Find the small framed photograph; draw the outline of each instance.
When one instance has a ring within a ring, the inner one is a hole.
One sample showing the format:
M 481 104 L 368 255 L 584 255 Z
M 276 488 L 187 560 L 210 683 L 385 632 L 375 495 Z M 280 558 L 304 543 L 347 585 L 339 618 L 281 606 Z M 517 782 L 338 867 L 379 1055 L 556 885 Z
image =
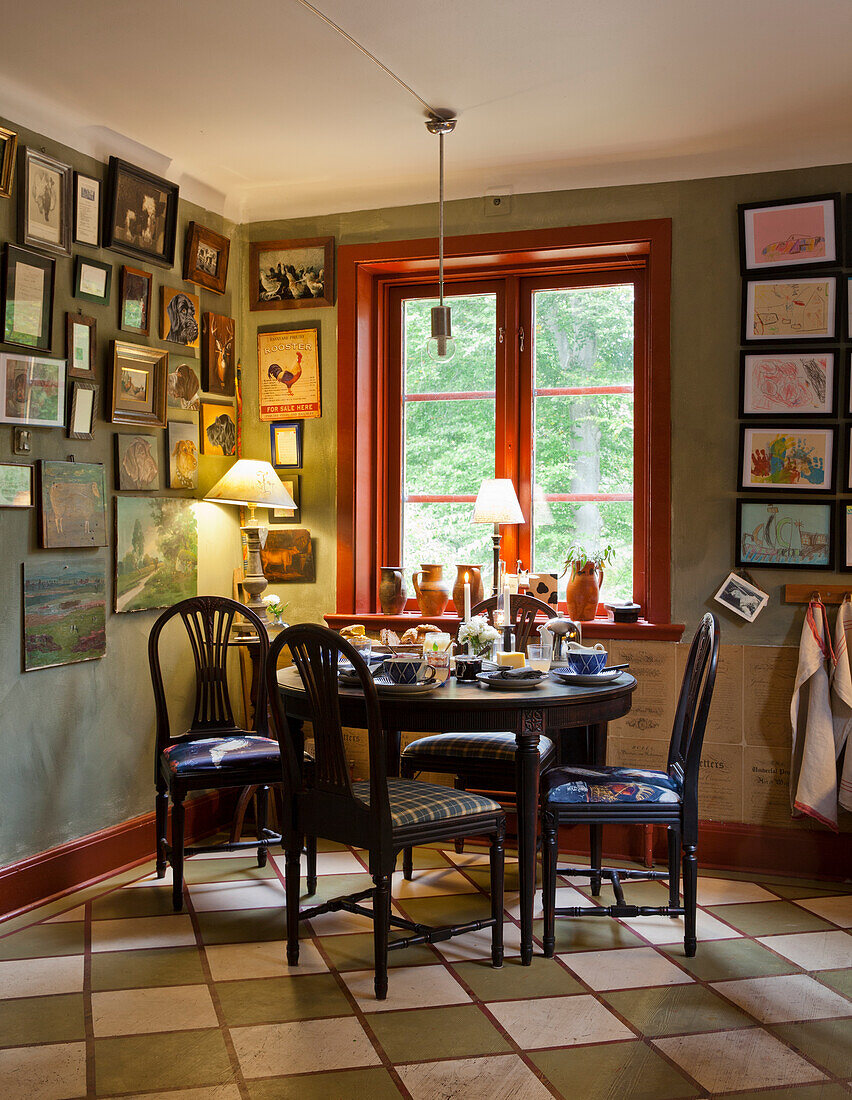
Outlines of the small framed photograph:
M 200 341 L 200 299 L 195 295 L 178 289 L 162 286 L 161 291 L 160 336 L 162 340 L 177 343 L 192 349 L 198 349 Z
M 66 313 L 66 354 L 68 362 L 68 377 L 91 380 L 95 379 L 95 363 L 97 324 L 95 319 L 81 314 Z
M 123 265 L 120 274 L 119 328 L 123 331 L 145 336 L 150 336 L 150 322 L 153 278 L 152 273 Z
M 4 342 L 46 351 L 51 349 L 55 271 L 55 260 L 8 244 L 5 248 L 3 286 L 4 295 L 3 338 Z
M 4 127 L 0 127 L 0 197 L 11 198 L 17 147 L 17 133 Z
M 830 502 L 807 502 L 797 499 L 737 500 L 736 565 L 746 567 L 832 569 L 834 554 L 834 504 Z
M 257 333 L 259 416 L 261 421 L 271 422 L 283 419 L 308 419 L 321 417 L 321 390 L 319 344 L 319 326 L 312 325 Z
M 215 402 L 201 401 L 201 453 L 207 455 L 234 456 L 236 452 L 236 427 L 235 412 L 232 405 Z
M 300 519 L 300 486 L 301 474 L 283 475 L 280 480 L 294 501 L 296 507 L 292 509 L 278 508 L 270 510 L 270 521 L 276 523 L 298 523 Z
M 0 463 L 0 508 L 31 508 L 34 504 L 34 489 L 33 466 L 28 464 Z
M 270 428 L 271 463 L 275 468 L 284 469 L 294 469 L 302 467 L 302 432 L 303 426 L 300 421 L 271 423 Z
M 198 487 L 199 429 L 197 419 L 190 422 L 169 420 L 167 433 L 169 462 L 169 487 L 173 489 L 194 489 Z
M 838 570 L 845 572 L 852 572 L 852 500 L 840 500 L 838 504 L 838 525 L 840 533 L 839 544 L 839 553 Z
M 172 267 L 174 260 L 179 190 L 177 185 L 118 158 L 111 157 L 109 163 L 103 241 L 105 247 L 160 266 Z
M 107 546 L 106 510 L 106 488 L 103 464 L 62 461 L 41 460 L 39 464 L 40 478 L 39 510 L 40 544 L 43 549 Z
M 220 294 L 224 294 L 227 280 L 230 244 L 229 239 L 195 222 L 190 222 L 187 229 L 183 267 L 183 278 Z
M 70 410 L 67 433 L 69 438 L 79 440 L 87 440 L 94 438 L 94 424 L 96 413 L 99 387 L 96 383 L 87 381 L 73 381 L 71 392 Z
M 250 311 L 310 308 L 333 305 L 333 273 L 334 237 L 322 237 L 296 240 L 253 242 L 249 244 L 249 271 Z
M 98 247 L 100 243 L 100 208 L 101 180 L 74 172 L 74 243 Z
M 18 187 L 19 239 L 21 245 L 50 251 L 63 255 L 71 255 L 72 202 L 72 170 L 70 166 L 29 147 L 22 147 L 19 152 Z
M 200 411 L 200 385 L 197 367 L 193 364 L 184 362 L 174 364 L 170 362 L 167 384 L 168 406 L 172 408 L 194 411 Z
M 837 398 L 839 375 L 838 348 L 807 352 L 771 350 L 760 352 L 741 351 L 740 356 L 740 417 L 758 419 L 776 419 L 786 416 L 829 418 L 837 416 Z
M 121 491 L 155 491 L 160 489 L 160 474 L 158 438 L 151 435 L 130 433 L 122 434 L 115 433 L 115 454 L 116 488 Z
M 66 360 L 21 355 L 14 353 L 2 353 L 0 360 L 0 423 L 46 427 L 63 427 L 65 422 Z
M 166 392 L 168 361 L 168 353 L 160 350 L 114 340 L 113 345 L 111 401 L 110 422 L 164 428 L 166 424 Z
M 789 492 L 830 493 L 834 492 L 836 457 L 836 428 L 795 424 L 780 427 L 741 425 L 740 442 L 740 490 L 774 490 Z
M 753 622 L 768 603 L 769 595 L 732 571 L 716 593 L 714 599 L 734 613 L 749 622 Z
M 823 342 L 837 339 L 839 335 L 839 313 L 838 280 L 837 276 L 818 276 L 784 280 L 774 277 L 759 279 L 747 279 L 743 281 L 742 326 L 742 343 L 783 341 L 812 342 Z
M 205 391 L 220 396 L 235 396 L 234 340 L 235 334 L 235 322 L 232 318 L 212 313 L 205 313 L 202 317 L 202 354 L 201 371 L 202 385 Z
M 112 265 L 77 255 L 75 265 L 74 297 L 101 305 L 109 305 L 111 293 Z
M 779 268 L 810 268 L 839 265 L 841 253 L 840 193 L 794 199 L 739 205 L 740 251 L 742 273 Z

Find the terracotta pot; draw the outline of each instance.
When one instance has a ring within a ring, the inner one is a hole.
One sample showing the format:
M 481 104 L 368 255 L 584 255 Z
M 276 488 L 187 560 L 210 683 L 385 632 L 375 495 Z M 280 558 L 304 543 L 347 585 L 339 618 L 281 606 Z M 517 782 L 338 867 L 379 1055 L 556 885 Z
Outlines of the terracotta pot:
M 450 587 L 443 579 L 443 566 L 439 564 L 421 564 L 421 570 L 413 574 L 412 578 L 419 608 L 424 615 L 431 616 L 438 616 L 443 614 L 449 601 L 450 593 Z
M 571 572 L 566 589 L 566 607 L 569 617 L 576 621 L 589 621 L 595 618 L 600 596 L 600 588 L 603 578 L 603 568 L 588 562 L 581 565 L 576 561 L 571 564 Z
M 397 615 L 403 611 L 408 595 L 404 576 L 400 567 L 396 566 L 382 566 L 379 590 L 379 599 L 382 612 L 386 615 Z
M 465 574 L 468 574 L 468 580 L 470 587 L 471 608 L 484 599 L 484 590 L 480 566 L 467 564 L 456 564 L 457 575 L 452 592 L 453 600 L 457 614 L 462 618 L 464 610 L 464 592 Z

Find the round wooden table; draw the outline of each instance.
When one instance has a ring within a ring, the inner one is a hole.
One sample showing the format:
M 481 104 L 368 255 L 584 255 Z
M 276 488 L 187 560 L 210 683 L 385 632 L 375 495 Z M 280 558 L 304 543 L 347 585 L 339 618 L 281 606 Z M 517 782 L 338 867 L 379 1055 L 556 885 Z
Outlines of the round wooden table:
M 548 680 L 542 686 L 521 691 L 492 689 L 476 684 L 459 683 L 453 678 L 432 693 L 412 696 L 380 694 L 382 722 L 386 738 L 388 776 L 398 776 L 401 731 L 423 733 L 512 731 L 517 739 L 516 780 L 522 964 L 529 965 L 532 958 L 532 941 L 539 773 L 538 737 L 545 735 L 564 745 L 567 737 L 586 734 L 584 755 L 589 763 L 605 763 L 607 723 L 629 712 L 636 680 L 626 672 L 605 687 L 579 687 Z M 297 721 L 311 719 L 296 668 L 280 670 L 278 679 L 288 717 Z M 340 715 L 344 726 L 365 728 L 364 698 L 360 689 L 339 685 Z

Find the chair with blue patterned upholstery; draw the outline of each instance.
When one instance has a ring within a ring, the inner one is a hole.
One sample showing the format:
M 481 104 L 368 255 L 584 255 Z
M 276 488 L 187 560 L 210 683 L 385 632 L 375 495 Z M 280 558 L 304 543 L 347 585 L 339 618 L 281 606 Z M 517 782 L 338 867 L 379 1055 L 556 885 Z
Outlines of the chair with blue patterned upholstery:
M 257 631 L 260 661 L 264 662 L 269 646 L 266 628 L 258 616 L 247 606 L 222 596 L 198 596 L 182 601 L 161 613 L 149 634 L 149 659 L 156 709 L 155 777 L 156 877 L 163 878 L 170 862 L 173 874 L 173 908 L 179 912 L 183 905 L 183 865 L 185 856 L 207 852 L 256 848 L 258 867 L 266 865 L 268 845 L 279 842 L 281 836 L 265 827 L 270 788 L 280 795 L 282 775 L 278 742 L 269 736 L 264 676 L 259 676 L 253 731 L 238 727 L 232 710 L 228 685 L 227 657 L 235 614 L 246 618 Z M 184 801 L 189 791 L 256 787 L 257 840 L 188 847 L 184 846 Z M 160 641 L 164 627 L 178 615 L 183 622 L 194 658 L 196 687 L 194 709 L 190 726 L 181 734 L 172 736 L 160 655 Z M 307 850 L 309 888 L 316 888 L 316 841 L 309 840 Z M 172 804 L 170 845 L 167 834 L 169 799 Z
M 290 811 L 282 825 L 286 859 L 287 958 L 290 966 L 299 963 L 299 923 L 330 911 L 346 910 L 373 919 L 376 999 L 386 999 L 388 951 L 420 943 L 436 943 L 456 935 L 488 927 L 492 929 L 492 965 L 503 965 L 503 842 L 506 818 L 499 804 L 485 797 L 440 786 L 387 777 L 385 744 L 376 684 L 360 654 L 348 641 L 325 627 L 307 623 L 286 628 L 272 643 L 265 670 L 273 724 L 278 736 Z M 400 918 L 391 913 L 391 878 L 399 852 L 406 847 L 471 835 L 491 837 L 491 918 L 437 929 Z M 300 853 L 305 833 L 366 850 L 373 887 L 300 912 Z M 357 673 L 365 699 L 370 781 L 353 781 L 348 767 L 338 700 L 338 657 L 348 658 Z M 309 769 L 303 768 L 301 721 L 286 714 L 287 701 L 278 689 L 278 661 L 282 647 L 287 646 L 306 694 L 314 740 L 314 765 Z M 413 935 L 388 943 L 390 926 L 406 929 Z M 372 897 L 372 909 L 360 904 Z
M 715 616 L 707 612 L 697 630 L 690 647 L 677 706 L 665 772 L 613 766 L 557 767 L 542 775 L 540 804 L 542 812 L 544 944 L 544 956 L 552 957 L 555 950 L 555 917 L 604 916 L 623 918 L 652 915 L 684 918 L 684 948 L 687 958 L 696 955 L 696 922 L 698 811 L 697 793 L 703 739 L 715 681 L 719 643 L 719 625 Z M 590 867 L 557 867 L 559 825 L 602 825 L 610 823 L 666 825 L 668 830 L 668 870 L 657 871 L 602 868 L 599 854 Z M 593 896 L 599 896 L 602 878 L 610 879 L 616 904 L 608 906 L 556 908 L 556 876 L 589 877 Z M 665 906 L 636 906 L 626 904 L 621 880 L 632 878 L 669 880 L 669 904 Z M 684 905 L 680 904 L 679 871 L 682 848 Z

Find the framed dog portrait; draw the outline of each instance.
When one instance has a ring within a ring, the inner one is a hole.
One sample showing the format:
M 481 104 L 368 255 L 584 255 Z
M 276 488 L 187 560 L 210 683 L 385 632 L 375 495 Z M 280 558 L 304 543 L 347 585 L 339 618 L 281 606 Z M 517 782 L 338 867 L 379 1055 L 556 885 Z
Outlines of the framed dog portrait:
M 6 343 L 15 344 L 43 351 L 51 349 L 55 274 L 55 261 L 7 243 L 4 255 L 3 290 L 3 339 Z
M 169 463 L 169 487 L 173 489 L 193 489 L 198 487 L 199 429 L 197 419 L 190 422 L 169 420 L 167 432 Z
M 190 222 L 187 229 L 183 268 L 183 278 L 220 294 L 224 294 L 227 279 L 230 244 L 229 239 L 195 222 Z
M 168 361 L 168 353 L 160 350 L 114 340 L 113 351 L 110 420 L 115 423 L 165 428 L 166 424 L 166 392 Z
M 145 434 L 127 433 L 121 434 L 115 433 L 115 458 L 116 488 L 121 491 L 144 491 L 159 490 L 160 484 L 159 450 L 157 437 Z
M 95 358 L 97 325 L 95 319 L 81 314 L 66 313 L 66 354 L 68 362 L 68 376 L 92 381 L 95 377 Z
M 70 166 L 31 148 L 22 147 L 19 153 L 18 186 L 19 239 L 22 245 L 66 255 L 71 254 L 72 192 L 72 170 Z
M 305 326 L 300 328 L 258 333 L 259 409 L 260 420 L 268 422 L 284 419 L 308 419 L 321 417 L 321 394 L 318 326 Z
M 202 401 L 201 406 L 201 454 L 208 455 L 234 456 L 236 452 L 236 429 L 235 412 L 233 406 L 220 403 Z
M 198 349 L 200 341 L 200 302 L 198 297 L 188 292 L 168 287 L 161 287 L 160 339 L 180 344 L 187 348 Z
M 170 359 L 169 371 L 167 381 L 167 387 L 168 407 L 173 408 L 199 412 L 200 406 L 200 385 L 197 367 L 193 364 L 186 362 L 175 363 Z
M 150 322 L 153 275 L 149 272 L 123 265 L 121 269 L 120 286 L 119 327 L 124 331 L 146 336 L 150 335 Z
M 219 396 L 234 396 L 235 391 L 234 341 L 235 333 L 235 323 L 233 318 L 206 312 L 202 317 L 202 349 L 201 370 L 202 384 L 205 391 Z
M 251 242 L 249 248 L 250 307 L 251 311 L 309 308 L 333 305 L 333 273 L 334 237 L 281 241 Z
M 177 185 L 118 158 L 110 157 L 103 241 L 105 247 L 163 267 L 172 267 L 174 260 L 179 190 Z

